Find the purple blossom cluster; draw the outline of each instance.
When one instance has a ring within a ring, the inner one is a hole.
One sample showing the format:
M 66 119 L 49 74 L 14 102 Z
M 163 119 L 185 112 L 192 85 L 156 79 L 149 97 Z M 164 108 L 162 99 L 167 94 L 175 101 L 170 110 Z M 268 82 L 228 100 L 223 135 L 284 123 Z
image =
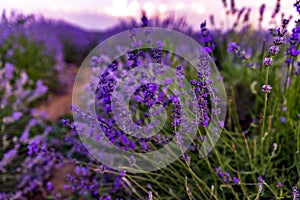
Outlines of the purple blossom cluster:
M 27 74 L 23 71 L 19 72 L 12 64 L 6 63 L 4 67 L 0 69 L 0 75 L 1 79 L 0 86 L 0 90 L 2 91 L 1 102 L 1 108 L 3 109 L 6 107 L 11 106 L 14 111 L 11 116 L 4 116 L 4 123 L 11 123 L 21 118 L 23 114 L 22 112 L 26 111 L 27 107 L 26 106 L 47 92 L 47 88 L 40 80 L 36 82 L 34 90 L 26 88 L 33 85 L 29 83 L 31 82 L 28 78 Z M 15 81 L 15 76 L 18 72 L 21 75 L 19 79 Z M 13 102 L 10 102 L 10 99 L 13 99 Z
M 271 17 L 272 17 L 273 20 L 277 15 L 279 13 L 281 5 L 280 7 L 280 0 L 277 0 L 276 5 Z
M 236 177 L 231 177 L 230 172 L 222 172 L 224 171 L 220 168 L 222 167 L 217 167 L 219 168 L 214 168 L 215 173 L 221 178 L 222 178 L 223 182 L 226 183 L 231 183 L 240 184 L 240 180 Z
M 228 45 L 227 51 L 230 53 L 232 53 L 242 61 L 248 61 L 250 57 L 250 55 L 242 48 L 235 42 L 230 42 Z M 251 66 L 253 65 L 252 63 Z
M 77 192 L 78 194 L 91 193 L 94 195 L 98 195 L 99 182 L 101 182 L 95 178 L 97 177 L 95 177 L 91 180 L 90 181 L 91 176 L 90 167 L 76 166 L 74 170 L 74 175 L 68 174 L 66 176 L 66 180 L 68 184 L 63 187 L 66 189 L 68 189 L 74 192 Z
M 62 92 L 64 89 L 58 89 L 54 83 L 66 86 L 71 83 L 66 81 L 65 73 L 61 73 L 65 71 L 64 52 L 63 44 L 58 36 L 51 28 L 51 22 L 42 18 L 36 19 L 34 15 L 25 15 L 14 12 L 12 12 L 8 18 L 5 12 L 3 12 L 0 22 L 0 56 L 2 64 L 6 62 L 14 64 L 17 68 L 25 70 L 32 80 L 36 81 L 41 78 L 51 91 L 58 92 Z M 35 65 L 35 68 L 39 68 L 39 72 L 35 74 L 35 70 L 31 69 L 32 65 Z M 53 80 L 49 81 L 51 75 Z M 26 50 L 31 47 L 31 51 Z
M 199 113 L 200 113 L 198 117 L 198 124 L 203 127 L 208 127 L 210 121 L 210 117 L 208 113 L 209 107 L 209 101 L 212 84 L 212 81 L 209 79 L 210 75 L 210 68 L 205 58 L 202 62 L 201 60 L 199 64 L 198 76 L 199 80 L 198 81 L 194 80 L 191 81 L 192 86 L 194 86 L 194 91 L 196 95 L 196 97 L 198 101 Z
M 39 81 L 34 86 L 24 71 L 19 72 L 16 67 L 7 62 L 4 67 L 0 69 L 0 75 L 1 79 L 0 86 L 0 94 L 1 110 L 5 111 L 0 113 L 1 130 L 1 134 L 6 137 L 5 141 L 1 146 L 1 154 L 4 155 L 0 157 L 0 175 L 5 183 L 6 187 L 13 187 L 11 188 L 3 188 L 0 193 L 0 199 L 26 199 L 35 191 L 44 186 L 44 181 L 51 176 L 52 169 L 56 167 L 60 167 L 63 161 L 63 155 L 48 147 L 48 136 L 52 129 L 51 127 L 44 123 L 44 117 L 34 109 L 30 109 L 29 104 L 43 95 L 47 92 L 47 88 L 43 83 Z M 24 126 L 16 132 L 11 127 L 18 123 L 25 120 Z M 36 127 L 42 128 L 40 133 L 33 133 Z M 8 176 L 5 174 L 11 174 Z
M 149 23 L 149 21 L 146 15 L 146 13 L 144 10 L 142 13 L 142 18 L 141 19 L 142 23 L 142 27 L 147 27 Z
M 263 4 L 260 6 L 259 13 L 259 22 L 261 28 L 261 24 L 263 20 L 265 10 L 266 6 L 267 5 Z
M 292 30 L 292 34 L 290 38 L 288 40 L 290 46 L 286 50 L 287 57 L 286 59 L 286 63 L 290 64 L 294 62 L 297 57 L 300 53 L 299 47 L 300 39 L 300 20 L 296 21 L 295 22 L 295 26 Z
M 117 82 L 121 80 L 119 74 L 124 72 L 129 69 L 133 69 L 143 64 L 152 63 L 170 62 L 167 54 L 164 55 L 162 50 L 164 45 L 162 41 L 156 41 L 154 47 L 148 51 L 137 48 L 143 44 L 137 41 L 132 45 L 133 49 L 128 48 L 126 55 L 126 63 L 119 60 L 115 60 L 110 63 L 102 73 L 98 75 L 98 83 L 95 90 L 96 98 L 96 108 L 98 112 L 97 118 L 101 125 L 102 130 L 109 141 L 124 151 L 140 151 L 144 152 L 153 150 L 149 146 L 162 146 L 167 144 L 173 139 L 169 138 L 174 134 L 180 142 L 181 136 L 177 135 L 176 131 L 169 135 L 165 135 L 161 133 L 151 138 L 130 138 L 123 129 L 119 130 L 115 119 L 111 118 L 112 110 L 112 95 L 115 89 Z M 148 110 L 157 105 L 161 105 L 170 112 L 171 118 L 170 127 L 178 127 L 183 124 L 182 113 L 182 105 L 176 95 L 166 95 L 163 91 L 162 87 L 153 83 L 148 83 L 135 89 L 130 101 L 135 102 L 131 108 L 137 113 L 140 112 L 140 105 L 146 109 L 141 118 L 135 120 L 137 126 L 141 126 L 147 124 L 150 114 Z M 209 94 L 212 90 L 212 81 L 210 81 L 210 67 L 208 61 L 199 59 L 198 80 L 191 81 L 193 87 L 197 98 L 199 108 L 201 113 L 198 118 L 198 124 L 204 127 L 208 127 L 210 121 L 209 106 Z M 175 81 L 178 82 L 178 88 L 182 84 L 181 80 L 185 77 L 184 72 L 184 66 L 179 65 L 175 68 L 176 75 L 174 80 L 167 78 L 164 82 L 168 85 Z M 99 56 L 92 56 L 90 64 L 94 69 L 104 63 L 101 55 Z M 131 29 L 129 38 L 134 38 L 137 30 Z M 83 115 L 82 110 L 78 110 L 79 115 Z M 215 110 L 214 114 L 217 115 L 219 111 Z M 216 103 L 218 103 L 218 98 L 215 98 Z M 208 38 L 207 43 L 211 42 Z M 66 121 L 62 121 L 66 125 Z M 210 37 L 208 34 L 206 37 Z
M 299 200 L 299 192 L 297 186 L 294 186 L 292 189 L 292 194 L 293 200 Z
M 202 42 L 204 43 L 204 47 L 207 52 L 207 53 L 211 54 L 214 50 L 215 49 L 215 45 L 212 41 L 212 36 L 211 38 L 210 32 L 207 28 L 206 21 L 205 21 L 201 23 L 200 27 L 200 31 L 202 38 Z
M 295 4 L 294 2 L 294 8 L 295 6 L 297 11 L 300 15 L 300 1 L 298 0 L 296 0 Z
M 286 29 L 289 22 L 289 20 L 285 19 L 283 19 L 282 23 L 282 27 L 274 30 L 275 32 L 275 36 L 273 40 L 273 45 L 269 48 L 268 55 L 268 56 L 264 58 L 263 62 L 265 67 L 269 67 L 273 65 L 273 57 L 279 53 L 280 47 L 284 42 L 284 35 L 285 35 L 287 31 Z M 262 86 L 262 90 L 261 91 L 265 93 L 270 93 L 272 86 L 267 83 L 269 82 L 267 82 Z M 278 2 L 280 2 L 279 0 Z M 267 70 L 268 72 L 268 69 Z
M 270 93 L 272 89 L 273 88 L 269 85 L 264 85 L 263 84 L 262 89 L 261 91 L 265 93 Z
M 182 91 L 185 77 L 187 62 L 182 61 L 181 58 L 173 57 L 164 51 L 165 41 L 151 41 L 152 48 L 148 49 L 142 49 L 143 42 L 139 41 L 137 35 L 139 35 L 134 28 L 129 30 L 129 38 L 133 40 L 130 47 L 126 49 L 126 54 L 113 60 L 108 59 L 105 55 L 92 55 L 89 63 L 95 72 L 102 67 L 101 72 L 96 74 L 91 84 L 85 87 L 91 94 L 95 94 L 96 99 L 95 103 L 97 122 L 90 120 L 87 121 L 88 125 L 87 127 L 79 123 L 71 123 L 67 119 L 62 120 L 63 126 L 67 126 L 80 136 L 92 141 L 105 140 L 101 137 L 108 139 L 108 143 L 104 145 L 110 145 L 119 149 L 123 152 L 151 153 L 160 148 L 168 145 L 171 141 L 175 141 L 176 146 L 181 146 L 185 142 L 182 136 L 177 130 L 182 126 L 191 129 L 191 127 L 187 127 L 187 121 L 181 100 L 177 94 L 184 96 L 185 92 L 194 92 L 196 99 L 196 105 L 190 105 L 197 108 L 191 110 L 197 112 L 197 118 L 193 122 L 194 124 L 208 129 L 212 115 L 218 116 L 221 111 L 215 107 L 210 114 L 211 104 L 220 104 L 220 99 L 216 96 L 212 97 L 210 93 L 216 93 L 217 89 L 212 84 L 210 70 L 210 58 L 205 48 L 197 61 L 197 73 L 190 83 L 192 87 L 190 91 Z M 89 194 L 96 198 L 100 195 L 94 189 L 102 186 L 95 184 L 100 181 L 109 182 L 102 176 L 95 176 L 88 166 L 85 170 L 87 175 L 83 175 L 78 172 L 77 175 L 68 175 L 67 179 L 68 183 L 65 188 L 80 194 L 85 195 Z M 133 137 L 125 130 L 131 130 L 127 123 L 134 122 L 133 128 L 148 127 L 151 129 L 152 125 L 156 125 L 156 120 L 151 120 L 153 109 L 156 113 L 154 115 L 162 113 L 163 108 L 168 116 L 168 119 L 161 130 L 154 136 L 140 137 L 139 131 L 134 132 L 137 137 Z M 174 65 L 174 75 L 170 77 L 164 77 L 162 81 L 166 86 L 155 83 L 143 83 L 144 79 L 146 80 L 147 69 L 148 65 L 160 66 L 155 68 L 155 72 L 157 76 L 165 74 L 166 67 L 159 64 L 170 63 L 172 67 L 177 61 L 180 65 Z M 130 187 L 132 183 L 126 179 L 128 171 L 120 171 L 120 177 L 114 177 L 113 184 L 113 190 L 119 190 L 124 184 Z M 73 105 L 72 110 L 78 118 L 89 119 L 93 114 Z M 145 72 L 141 73 L 141 80 L 134 76 L 123 76 L 128 73 L 145 64 Z M 128 85 L 124 83 L 124 88 L 125 92 L 120 95 L 113 92 L 118 89 L 118 81 L 129 81 Z M 115 98 L 120 99 L 124 99 L 129 98 L 129 111 L 127 111 L 127 105 L 124 106 L 113 101 Z M 206 38 L 207 45 L 211 45 L 210 40 L 209 32 L 205 33 L 205 25 L 202 29 L 203 36 Z M 133 155 L 127 157 L 131 167 L 136 165 L 136 157 Z M 173 95 L 167 94 L 167 87 L 172 84 L 176 84 L 176 90 L 172 89 Z M 119 113 L 125 123 L 120 125 L 118 116 L 114 114 L 114 108 Z M 69 136 L 67 140 L 73 146 L 77 146 L 77 139 L 73 139 Z M 192 156 L 186 155 L 182 158 L 187 164 L 191 163 Z M 137 83 L 142 83 L 139 87 L 132 89 L 130 86 Z M 101 128 L 103 135 L 97 135 L 97 128 Z M 146 26 L 146 20 L 144 16 L 142 19 L 143 26 Z M 218 124 L 222 129 L 225 126 L 223 121 Z M 152 35 L 147 31 L 142 32 L 147 36 Z M 161 158 L 158 156 L 157 160 L 152 161 L 159 163 Z M 95 150 L 95 152 L 105 156 L 101 151 Z M 238 179 L 234 176 L 233 181 L 239 183 Z M 113 162 L 113 156 L 107 160 Z M 125 117 L 133 116 L 132 120 Z M 104 146 L 103 151 L 109 147 Z M 127 93 L 127 87 L 130 88 Z
M 65 190 L 68 190 L 86 197 L 90 196 L 95 199 L 104 199 L 108 200 L 112 198 L 112 194 L 117 200 L 121 200 L 124 198 L 118 198 L 116 194 L 124 189 L 125 185 L 122 179 L 125 175 L 115 176 L 110 175 L 105 173 L 98 173 L 90 168 L 94 168 L 90 166 L 76 166 L 72 174 L 68 173 L 66 177 L 67 184 L 63 186 Z M 108 193 L 100 194 L 99 192 L 101 188 L 104 189 L 110 182 L 113 187 L 106 191 Z

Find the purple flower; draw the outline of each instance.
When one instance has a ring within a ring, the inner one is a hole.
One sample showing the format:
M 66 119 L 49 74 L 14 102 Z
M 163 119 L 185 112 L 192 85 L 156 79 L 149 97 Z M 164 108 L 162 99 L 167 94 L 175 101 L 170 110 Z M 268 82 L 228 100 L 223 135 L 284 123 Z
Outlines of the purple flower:
M 215 24 L 214 15 L 210 15 L 209 19 L 210 17 L 210 22 L 213 27 Z
M 207 53 L 211 53 L 212 51 L 213 50 L 209 47 L 204 47 L 204 48 Z
M 283 112 L 286 112 L 287 111 L 287 107 L 285 105 L 282 109 Z
M 269 49 L 269 54 L 272 55 L 276 55 L 278 53 L 279 49 L 279 47 L 277 46 L 271 46 Z
M 300 53 L 300 51 L 296 49 L 294 48 L 296 47 L 292 47 L 292 49 L 290 51 L 291 56 L 295 57 L 299 55 Z
M 120 174 L 121 177 L 124 177 L 126 175 L 126 171 L 121 171 Z
M 191 80 L 190 83 L 192 85 L 196 85 L 197 83 L 197 81 L 195 80 Z
M 163 43 L 162 41 L 158 41 L 156 42 L 157 48 L 162 49 L 164 44 Z
M 149 23 L 148 19 L 146 15 L 146 13 L 144 10 L 142 13 L 142 18 L 141 19 L 142 23 L 142 27 L 147 27 Z
M 264 183 L 264 181 L 262 177 L 260 175 L 258 178 L 258 181 Z
M 12 123 L 18 120 L 22 117 L 23 113 L 19 112 L 15 112 L 11 115 L 13 116 L 8 117 L 4 117 L 3 119 L 3 123 L 8 124 L 8 123 Z
M 278 147 L 277 143 L 273 143 L 274 151 L 275 152 L 276 151 Z
M 162 55 L 162 51 L 160 45 L 161 47 L 161 43 L 158 43 L 157 46 L 159 47 L 154 48 L 152 51 L 152 55 L 156 62 L 157 63 L 161 63 Z
M 47 182 L 46 185 L 47 190 L 49 191 L 53 190 L 53 186 L 51 182 Z
M 270 16 L 274 19 L 279 12 L 280 10 L 280 0 L 277 0 L 276 6 L 274 11 L 273 12 L 272 16 Z
M 292 192 L 293 200 L 299 200 L 299 192 L 297 186 L 295 186 L 291 189 L 294 190 Z
M 244 61 L 249 59 L 250 57 L 251 56 L 247 53 L 246 53 L 245 49 L 241 48 L 236 42 L 230 42 L 228 45 L 227 51 L 230 53 L 232 53 L 237 57 L 241 59 L 241 61 Z
M 90 65 L 93 67 L 97 67 L 102 63 L 103 59 L 100 57 L 94 56 L 91 58 Z
M 261 91 L 265 93 L 270 93 L 270 92 L 272 89 L 273 88 L 269 85 L 264 85 L 263 84 L 262 89 Z
M 69 120 L 67 119 L 63 119 L 61 120 L 62 126 L 64 126 L 65 127 L 69 125 Z
M 12 116 L 12 118 L 16 119 L 14 120 L 19 120 L 23 114 L 20 112 L 14 112 Z
M 260 7 L 259 11 L 260 17 L 261 20 L 259 21 L 262 21 L 262 17 L 264 13 L 266 5 L 264 4 L 263 3 Z
M 134 37 L 135 37 L 137 33 L 137 29 L 133 28 L 132 28 L 130 29 L 129 30 L 129 37 L 133 38 Z
M 66 190 L 70 188 L 70 186 L 69 185 L 65 185 L 62 187 Z
M 230 42 L 228 45 L 227 51 L 230 53 L 234 53 L 240 49 L 240 48 L 239 44 L 238 46 L 236 42 Z
M 220 121 L 219 123 L 219 127 L 222 128 L 224 128 L 225 123 L 223 122 L 225 121 Z
M 297 0 L 295 4 L 294 3 L 294 7 L 296 7 L 296 9 L 300 16 L 300 0 Z
M 282 44 L 284 40 L 284 38 L 280 36 L 278 36 L 274 38 L 273 43 L 274 45 L 278 45 L 277 46 Z M 280 34 L 280 33 L 279 32 L 279 34 Z
M 105 197 L 104 198 L 102 197 L 101 196 L 99 200 L 111 200 L 111 196 L 107 196 Z
M 226 9 L 227 8 L 227 4 L 226 0 L 222 0 L 223 5 Z
M 282 183 L 279 181 L 278 181 L 276 186 L 278 187 L 282 187 Z
M 222 169 L 219 167 L 220 168 L 215 168 L 214 170 L 216 174 L 218 174 L 222 179 L 224 183 L 230 182 L 232 180 L 231 177 L 230 173 L 228 172 L 223 173 Z M 234 182 L 238 180 L 239 183 L 239 180 L 237 178 L 233 180 Z
M 258 185 L 258 193 L 261 193 L 262 191 L 262 184 L 260 182 Z
M 238 184 L 240 184 L 240 180 L 238 178 L 234 177 L 233 179 L 233 183 L 234 182 Z
M 5 153 L 1 161 L 0 162 L 0 171 L 3 170 L 4 167 L 11 163 L 11 161 L 17 157 L 18 153 L 17 149 L 15 148 L 10 150 L 6 153 Z
M 286 117 L 281 117 L 281 121 L 280 119 L 281 123 L 285 124 L 286 122 Z
M 269 66 L 273 65 L 273 59 L 270 57 L 266 57 L 264 60 L 264 64 L 265 66 Z
M 235 1 L 233 0 L 230 1 L 231 5 L 230 3 L 231 7 L 231 13 L 234 14 L 235 14 L 237 10 L 235 6 Z
M 28 124 L 28 126 L 32 127 L 36 125 L 38 123 L 37 119 L 31 119 Z
M 289 21 L 288 19 L 283 19 L 282 23 L 284 27 L 285 26 L 288 25 Z
M 46 85 L 45 86 L 41 80 L 38 80 L 36 83 L 36 87 L 34 91 L 33 92 L 32 96 L 30 96 L 29 100 L 31 101 L 43 95 L 47 92 L 48 88 Z
M 204 49 L 207 51 L 205 52 L 211 53 L 215 48 L 215 44 L 212 42 L 210 33 L 208 29 L 206 27 L 206 21 L 205 21 L 200 24 L 200 28 L 202 39 L 202 40 L 204 43 Z
M 28 151 L 28 155 L 32 155 L 38 152 L 39 149 L 37 144 L 34 142 L 30 144 L 27 146 Z
M 249 21 L 251 10 L 251 8 L 248 8 L 246 13 L 245 13 L 243 21 L 244 23 Z

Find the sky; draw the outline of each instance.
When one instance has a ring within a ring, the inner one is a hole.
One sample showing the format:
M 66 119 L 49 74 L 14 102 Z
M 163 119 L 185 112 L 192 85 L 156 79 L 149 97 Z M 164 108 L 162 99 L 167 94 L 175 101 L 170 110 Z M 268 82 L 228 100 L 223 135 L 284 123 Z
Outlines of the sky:
M 209 18 L 210 14 L 214 14 L 217 27 L 225 26 L 229 23 L 225 16 L 225 11 L 221 0 L 138 0 L 0 0 L 0 9 L 5 10 L 8 15 L 12 11 L 20 12 L 24 14 L 33 14 L 51 19 L 57 19 L 66 21 L 89 30 L 102 30 L 116 25 L 119 21 L 121 19 L 132 17 L 139 19 L 142 8 L 146 11 L 148 16 L 158 14 L 163 17 L 174 13 L 176 17 L 185 17 L 188 23 L 194 28 L 198 28 L 200 23 L 204 20 Z M 276 0 L 235 0 L 236 8 L 242 8 L 243 6 L 250 7 L 252 11 L 250 19 L 252 22 L 257 24 L 258 15 L 261 4 L 265 3 L 266 7 L 265 18 L 270 18 L 276 4 Z M 285 12 L 287 16 L 292 15 L 297 16 L 293 4 L 294 0 L 281 0 L 281 12 Z M 264 27 L 268 27 L 269 20 L 265 20 L 263 24 Z M 230 0 L 227 0 L 227 4 L 230 5 Z

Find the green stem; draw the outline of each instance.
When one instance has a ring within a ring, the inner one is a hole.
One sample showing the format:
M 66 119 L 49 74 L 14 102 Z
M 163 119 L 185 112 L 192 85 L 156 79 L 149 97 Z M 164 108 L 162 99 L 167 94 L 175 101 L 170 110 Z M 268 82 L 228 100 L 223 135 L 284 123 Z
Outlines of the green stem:
M 260 149 L 261 147 L 261 163 L 265 163 L 263 161 L 264 156 L 263 145 L 263 140 L 265 133 L 265 121 L 267 109 L 268 95 L 267 91 L 265 94 L 264 100 L 264 104 L 262 120 L 261 132 L 260 136 L 261 144 Z M 269 67 L 267 67 L 265 81 L 265 85 L 268 85 Z

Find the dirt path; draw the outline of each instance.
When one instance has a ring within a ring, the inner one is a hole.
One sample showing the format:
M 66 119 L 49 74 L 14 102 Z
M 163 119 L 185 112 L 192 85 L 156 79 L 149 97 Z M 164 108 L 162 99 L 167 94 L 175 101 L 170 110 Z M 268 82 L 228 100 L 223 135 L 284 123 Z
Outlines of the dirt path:
M 68 113 L 70 113 L 70 106 L 72 103 L 72 87 L 69 87 L 67 90 L 67 94 L 61 95 L 50 96 L 48 99 L 48 100 L 38 107 L 38 109 L 40 112 L 45 111 L 47 114 L 46 119 L 47 119 L 53 122 L 57 120 L 64 115 Z
M 46 101 L 44 102 L 37 108 L 39 112 L 45 111 L 47 113 L 46 117 L 49 121 L 54 122 L 64 115 L 70 113 L 70 107 L 72 103 L 72 94 L 74 79 L 78 70 L 79 69 L 73 66 L 67 66 L 66 69 L 64 77 L 64 78 L 68 79 L 66 80 L 68 84 L 65 94 L 54 95 L 50 95 Z
M 67 66 L 64 76 L 69 85 L 66 90 L 66 94 L 56 95 L 50 95 L 47 100 L 44 102 L 37 108 L 40 113 L 44 111 L 47 113 L 46 117 L 49 121 L 54 122 L 58 120 L 67 113 L 71 114 L 70 106 L 72 103 L 72 93 L 73 89 L 74 79 L 79 68 L 72 66 Z M 64 185 L 67 185 L 66 178 L 66 174 L 73 174 L 74 170 L 74 165 L 66 160 L 62 167 L 58 169 L 53 169 L 51 177 L 49 181 L 53 184 L 54 191 L 59 192 L 63 197 L 67 197 L 71 195 L 71 191 L 64 189 Z M 33 199 L 39 200 L 46 199 L 46 194 L 41 194 L 34 197 Z

